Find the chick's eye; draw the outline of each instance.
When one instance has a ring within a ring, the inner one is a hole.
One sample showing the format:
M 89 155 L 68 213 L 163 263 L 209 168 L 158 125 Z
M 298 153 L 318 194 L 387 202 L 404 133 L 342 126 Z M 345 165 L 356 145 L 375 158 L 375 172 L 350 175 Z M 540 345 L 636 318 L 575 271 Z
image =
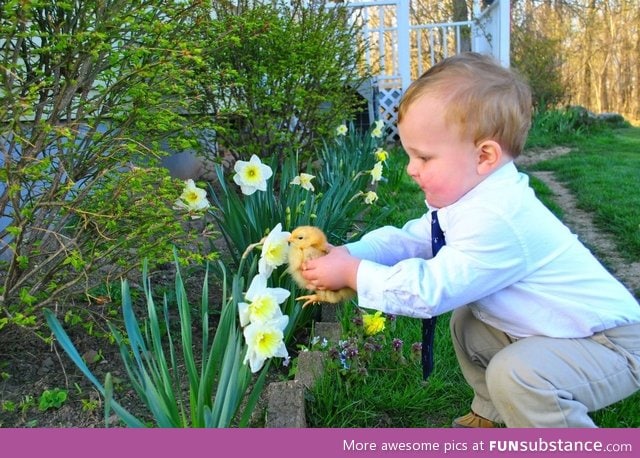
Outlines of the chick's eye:
M 304 236 L 298 236 L 298 238 L 297 236 L 298 240 L 303 240 L 304 238 Z

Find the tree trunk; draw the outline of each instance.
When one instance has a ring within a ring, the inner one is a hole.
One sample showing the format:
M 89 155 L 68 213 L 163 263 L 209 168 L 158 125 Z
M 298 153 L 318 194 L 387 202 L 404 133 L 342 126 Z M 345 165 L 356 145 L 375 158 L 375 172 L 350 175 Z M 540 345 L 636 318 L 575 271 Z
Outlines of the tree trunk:
M 466 0 L 453 0 L 452 9 L 453 7 L 453 19 L 455 22 L 468 20 L 468 9 Z M 461 52 L 471 51 L 471 38 L 470 31 L 465 29 L 460 36 L 460 42 L 459 44 Z

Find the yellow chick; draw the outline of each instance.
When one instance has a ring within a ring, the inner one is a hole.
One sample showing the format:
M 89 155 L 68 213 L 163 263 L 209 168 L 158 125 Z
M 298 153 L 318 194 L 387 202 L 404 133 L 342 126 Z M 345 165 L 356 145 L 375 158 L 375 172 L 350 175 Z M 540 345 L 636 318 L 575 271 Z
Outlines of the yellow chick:
M 296 283 L 302 288 L 311 289 L 301 274 L 302 268 L 302 264 L 307 261 L 326 255 L 329 251 L 329 247 L 326 236 L 319 228 L 311 226 L 301 226 L 293 230 L 289 238 L 290 246 L 288 264 L 288 271 Z M 355 296 L 355 291 L 350 288 L 343 288 L 337 291 L 325 290 L 315 290 L 313 294 L 298 297 L 296 300 L 305 300 L 303 308 L 312 303 L 324 302 L 331 303 L 339 303 L 347 300 Z

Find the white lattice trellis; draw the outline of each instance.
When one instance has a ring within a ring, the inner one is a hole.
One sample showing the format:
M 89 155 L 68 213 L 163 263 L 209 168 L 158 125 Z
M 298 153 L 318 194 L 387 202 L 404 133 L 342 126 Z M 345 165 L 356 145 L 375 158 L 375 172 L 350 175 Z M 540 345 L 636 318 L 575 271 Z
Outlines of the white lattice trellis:
M 375 119 L 382 120 L 385 124 L 388 134 L 388 140 L 392 141 L 398 139 L 397 121 L 397 114 L 398 105 L 403 94 L 401 80 L 398 78 L 378 78 L 374 88 L 375 97 L 373 101 Z

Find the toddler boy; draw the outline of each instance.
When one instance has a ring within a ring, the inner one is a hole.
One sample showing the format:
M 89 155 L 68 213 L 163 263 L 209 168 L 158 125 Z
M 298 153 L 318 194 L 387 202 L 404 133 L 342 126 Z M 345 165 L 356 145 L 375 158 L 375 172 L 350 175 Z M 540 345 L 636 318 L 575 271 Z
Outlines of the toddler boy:
M 529 86 L 512 71 L 502 67 L 490 57 L 465 52 L 436 64 L 409 87 L 400 103 L 398 127 L 402 145 L 409 158 L 407 172 L 424 192 L 428 211 L 422 217 L 406 223 L 403 228 L 383 227 L 366 234 L 360 241 L 332 249 L 327 256 L 308 262 L 303 275 L 314 287 L 333 290 L 349 286 L 357 291 L 360 306 L 393 314 L 427 319 L 453 310 L 450 325 L 454 349 L 464 377 L 475 391 L 470 413 L 453 421 L 455 427 L 490 427 L 499 422 L 509 427 L 596 427 L 588 414 L 634 394 L 640 387 L 640 308 L 636 300 L 535 196 L 525 175 L 518 172 L 513 161 L 522 151 L 530 125 L 531 97 Z M 432 224 L 439 224 L 445 244 L 435 255 L 432 246 Z

